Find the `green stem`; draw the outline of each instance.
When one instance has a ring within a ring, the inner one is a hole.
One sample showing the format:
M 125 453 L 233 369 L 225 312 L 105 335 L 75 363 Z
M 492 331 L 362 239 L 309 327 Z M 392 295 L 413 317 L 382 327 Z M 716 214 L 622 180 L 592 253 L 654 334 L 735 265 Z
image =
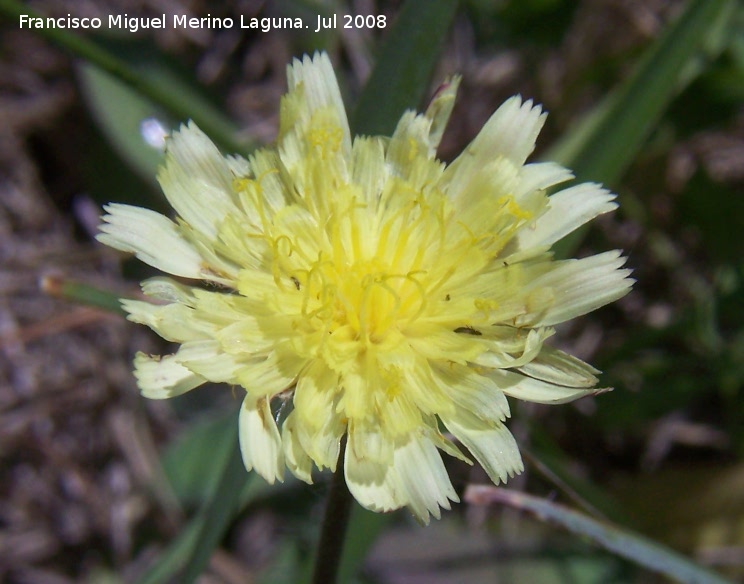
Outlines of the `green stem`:
M 113 292 L 102 289 L 57 275 L 48 275 L 42 277 L 40 281 L 40 287 L 43 292 L 55 298 L 62 298 L 73 302 L 98 308 L 123 316 L 127 314 L 121 307 L 121 297 Z
M 337 467 L 330 486 L 313 575 L 312 584 L 335 584 L 341 558 L 351 510 L 352 498 L 345 481 L 343 461 L 346 444 L 345 437 L 342 441 Z
M 96 43 L 64 29 L 44 26 L 43 28 L 32 28 L 31 31 L 63 48 L 73 55 L 89 62 L 115 77 L 147 98 L 163 107 L 180 120 L 193 119 L 202 130 L 225 148 L 233 152 L 245 153 L 247 146 L 235 137 L 235 128 L 231 121 L 215 111 L 200 110 L 196 111 L 181 100 L 179 96 L 153 78 L 143 74 Z M 17 0 L 0 0 L 0 14 L 19 24 L 21 15 L 27 15 L 32 18 L 45 18 Z

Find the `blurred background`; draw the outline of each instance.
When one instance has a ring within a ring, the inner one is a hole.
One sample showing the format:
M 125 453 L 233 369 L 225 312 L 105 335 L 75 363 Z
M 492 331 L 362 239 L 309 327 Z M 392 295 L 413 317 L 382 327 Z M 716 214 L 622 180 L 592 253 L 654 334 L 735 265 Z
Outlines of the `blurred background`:
M 709 18 L 683 68 L 663 66 L 693 38 L 681 36 L 654 53 L 692 3 L 670 0 L 462 0 L 444 28 L 441 53 L 420 54 L 435 66 L 422 95 L 429 96 L 445 76 L 461 72 L 464 81 L 439 156 L 454 159 L 503 100 L 517 92 L 542 104 L 550 114 L 535 156 L 568 161 L 582 179 L 603 181 L 619 195 L 620 209 L 561 247 L 560 253 L 580 256 L 616 248 L 624 249 L 637 282 L 630 296 L 561 328 L 554 343 L 603 370 L 602 384 L 616 391 L 555 408 L 514 402 L 510 426 L 525 454 L 526 472 L 506 485 L 636 530 L 735 580 L 744 578 L 744 10 L 736 1 Z M 311 560 L 323 509 L 326 476 L 311 487 L 291 480 L 273 488 L 246 472 L 225 482 L 240 391 L 211 385 L 165 403 L 141 399 L 130 371 L 134 352 L 170 352 L 163 340 L 117 315 L 114 296 L 136 296 L 147 269 L 93 242 L 102 204 L 113 200 L 167 210 L 155 179 L 164 135 L 183 119 L 18 23 L 3 0 L 0 47 L 0 581 L 32 584 L 168 582 L 196 548 L 206 556 L 200 583 L 300 582 Z M 73 1 L 47 0 L 27 4 L 47 16 L 136 16 L 289 17 L 312 23 L 310 30 L 205 29 L 86 32 L 86 36 L 145 79 L 156 79 L 172 99 L 221 128 L 237 128 L 234 144 L 245 150 L 273 141 L 278 127 L 278 101 L 286 89 L 285 67 L 292 57 L 323 48 L 330 53 L 350 109 L 357 100 L 405 3 L 390 1 L 238 0 L 213 4 L 203 0 Z M 405 512 L 381 516 L 354 509 L 341 581 L 387 584 L 512 582 L 567 583 L 654 582 L 665 580 L 576 536 L 509 508 L 462 503 L 424 529 Z M 341 29 L 341 14 L 386 15 L 386 28 Z M 447 462 L 456 488 L 488 481 L 483 471 Z M 313 33 L 318 15 L 339 15 L 339 28 Z M 657 105 L 642 92 L 660 82 Z M 646 75 L 629 88 L 640 67 Z M 590 156 L 610 152 L 603 164 Z

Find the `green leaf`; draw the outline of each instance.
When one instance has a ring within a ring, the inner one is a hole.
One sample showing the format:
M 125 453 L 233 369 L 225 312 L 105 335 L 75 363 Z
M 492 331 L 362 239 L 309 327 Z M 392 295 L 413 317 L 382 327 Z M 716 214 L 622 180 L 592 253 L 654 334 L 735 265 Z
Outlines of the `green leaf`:
M 194 505 L 213 497 L 218 487 L 219 478 L 226 459 L 233 446 L 232 441 L 235 433 L 233 412 L 195 420 L 162 452 L 161 461 L 164 472 L 170 483 L 177 499 L 184 505 Z
M 730 24 L 736 3 L 732 0 L 692 0 L 684 11 L 646 52 L 631 76 L 582 120 L 574 130 L 548 152 L 544 158 L 556 161 L 572 169 L 580 180 L 592 180 L 614 185 L 636 157 L 645 140 L 675 96 L 703 70 L 701 60 L 708 61 L 720 53 L 731 33 Z M 559 256 L 566 256 L 577 247 L 586 230 L 580 229 L 562 240 L 554 248 Z
M 195 465 L 200 465 L 204 480 L 200 487 L 206 491 L 207 497 L 200 510 L 161 557 L 156 565 L 141 579 L 140 584 L 158 584 L 172 581 L 178 575 L 177 581 L 184 583 L 194 582 L 203 571 L 239 509 L 263 490 L 263 486 L 255 473 L 247 473 L 242 461 L 237 433 L 239 425 L 233 414 L 204 426 L 196 426 L 192 434 L 181 441 L 167 454 L 165 468 L 175 480 L 174 490 L 182 495 L 195 487 L 185 487 L 178 482 L 194 483 Z M 180 461 L 187 468 L 177 468 Z M 209 443 L 199 442 L 209 438 Z
M 121 307 L 120 295 L 84 283 L 56 276 L 47 276 L 41 279 L 40 286 L 43 292 L 51 296 L 102 309 L 123 316 L 127 315 Z
M 199 525 L 196 545 L 189 556 L 180 579 L 184 584 L 190 584 L 196 581 L 208 563 L 213 551 L 219 544 L 233 519 L 239 507 L 240 496 L 248 481 L 257 479 L 255 473 L 248 474 L 243 463 L 238 438 L 238 423 L 235 419 L 230 426 L 232 431 L 225 427 L 224 440 L 229 441 L 230 446 L 228 454 L 225 459 L 220 479 L 214 494 L 203 507 L 198 516 Z
M 299 573 L 301 562 L 301 556 L 298 543 L 296 540 L 289 538 L 282 540 L 271 564 L 262 572 L 258 578 L 258 584 L 282 584 L 301 581 Z
M 192 521 L 183 529 L 175 540 L 161 556 L 156 564 L 140 579 L 139 584 L 165 584 L 171 582 L 193 550 L 198 544 L 198 536 L 200 528 L 200 522 Z
M 247 153 L 251 147 L 237 137 L 235 125 L 217 109 L 204 100 L 194 98 L 193 94 L 175 91 L 169 79 L 144 71 L 132 66 L 112 51 L 105 48 L 102 44 L 64 29 L 53 27 L 46 27 L 38 29 L 33 29 L 35 33 L 58 45 L 72 54 L 93 64 L 121 81 L 155 103 L 160 104 L 177 120 L 184 121 L 191 119 L 217 143 L 232 152 Z M 34 17 L 42 16 L 16 0 L 0 0 L 0 14 L 11 18 L 16 24 L 20 16 L 24 14 Z
M 184 118 L 174 118 L 163 106 L 125 83 L 118 77 L 89 62 L 81 62 L 77 68 L 79 82 L 82 95 L 98 126 L 120 156 L 143 178 L 156 187 L 155 176 L 164 156 L 164 137 L 177 127 Z M 231 123 L 221 114 L 211 98 L 197 82 L 192 73 L 184 68 L 179 62 L 161 53 L 154 43 L 139 40 L 112 38 L 101 38 L 97 40 L 100 49 L 116 54 L 117 58 L 141 78 L 160 86 L 177 98 L 181 105 L 189 112 L 188 117 L 206 116 L 232 133 Z
M 531 449 L 520 447 L 526 463 L 532 467 L 576 505 L 589 514 L 596 517 L 607 518 L 614 521 L 627 522 L 627 515 L 616 500 L 602 487 L 585 477 L 579 476 L 571 470 L 573 461 L 565 454 L 549 433 L 536 424 L 529 423 L 530 436 L 533 443 Z
M 336 580 L 340 583 L 354 583 L 360 581 L 360 569 L 371 548 L 385 528 L 398 516 L 394 513 L 378 513 L 367 510 L 360 506 L 356 501 L 352 501 L 351 509 Z M 302 564 L 299 571 L 301 575 L 299 582 L 311 582 L 313 570 L 317 558 L 309 557 Z
M 711 57 L 720 52 L 722 43 L 721 35 L 727 36 L 721 29 L 721 24 L 731 16 L 735 3 L 731 0 L 692 0 L 682 14 L 647 51 L 631 76 L 590 113 L 574 132 L 551 149 L 547 157 L 572 168 L 580 179 L 614 184 L 634 159 L 642 144 L 671 101 L 692 78 L 689 67 L 693 66 L 699 72 L 699 59 L 706 54 Z M 705 51 L 706 43 L 714 45 L 715 54 Z
M 732 584 L 723 577 L 694 563 L 685 557 L 641 535 L 607 522 L 601 522 L 553 502 L 519 492 L 497 487 L 478 485 L 472 485 L 467 488 L 464 499 L 470 503 L 478 505 L 501 504 L 532 513 L 541 521 L 557 524 L 575 534 L 586 537 L 614 554 L 655 572 L 663 574 L 685 584 Z
M 346 539 L 338 573 L 338 582 L 352 582 L 357 574 L 369 550 L 385 527 L 392 521 L 395 515 L 388 513 L 376 513 L 365 509 L 355 502 L 353 502 Z
M 401 9 L 378 56 L 375 67 L 358 100 L 351 119 L 352 134 L 381 135 L 391 135 L 402 113 L 407 109 L 418 107 L 426 94 L 431 75 L 438 60 L 440 51 L 445 40 L 457 7 L 457 0 L 408 0 Z
M 172 129 L 163 118 L 161 109 L 132 89 L 97 67 L 88 63 L 83 63 L 79 68 L 79 77 L 82 93 L 93 116 L 103 133 L 121 158 L 142 178 L 155 187 L 157 170 L 164 156 L 163 150 L 148 143 L 143 136 L 141 125 L 148 119 L 160 124 L 167 133 Z

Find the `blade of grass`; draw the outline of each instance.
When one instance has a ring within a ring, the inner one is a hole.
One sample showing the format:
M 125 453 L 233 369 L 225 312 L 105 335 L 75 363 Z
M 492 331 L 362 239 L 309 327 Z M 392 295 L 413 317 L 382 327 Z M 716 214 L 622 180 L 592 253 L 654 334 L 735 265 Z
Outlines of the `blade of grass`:
M 210 450 L 210 459 L 202 466 L 205 472 L 218 473 L 219 477 L 210 490 L 200 510 L 159 559 L 156 565 L 140 580 L 140 584 L 160 584 L 175 581 L 187 584 L 196 581 L 207 565 L 214 550 L 219 544 L 239 508 L 262 490 L 256 475 L 247 473 L 243 465 L 237 434 L 238 425 L 234 415 L 230 415 L 211 434 L 218 438 Z M 182 457 L 189 452 L 173 453 L 172 457 Z M 202 436 L 204 430 L 198 427 L 194 430 Z
M 631 76 L 614 92 L 568 137 L 551 148 L 548 157 L 572 168 L 581 180 L 596 180 L 611 184 L 617 181 L 635 157 L 643 142 L 668 105 L 680 90 L 680 82 L 690 83 L 689 64 L 700 57 L 706 41 L 732 13 L 735 3 L 731 0 L 692 0 L 685 10 L 647 51 Z
M 456 0 L 408 0 L 403 6 L 385 41 L 371 75 L 358 100 L 351 119 L 352 134 L 391 135 L 401 115 L 406 109 L 418 107 L 426 93 L 429 81 L 458 5 Z
M 162 115 L 162 110 L 117 79 L 88 63 L 82 63 L 78 70 L 79 87 L 87 103 L 88 109 L 108 140 L 122 160 L 144 180 L 154 187 L 157 186 L 156 173 L 164 157 L 164 149 L 159 149 L 146 142 L 140 127 L 143 121 L 149 118 L 157 120 L 167 132 L 171 131 Z
M 95 287 L 91 285 L 57 276 L 48 275 L 43 277 L 40 282 L 40 287 L 43 292 L 51 296 L 102 309 L 123 316 L 127 316 L 121 306 L 120 296 L 112 292 Z
M 238 424 L 236 419 L 225 428 L 224 439 L 229 442 L 228 453 L 225 460 L 220 479 L 214 494 L 206 503 L 200 512 L 198 518 L 201 524 L 199 529 L 194 548 L 189 556 L 179 581 L 188 584 L 195 582 L 208 563 L 212 553 L 221 540 L 239 507 L 240 495 L 249 479 L 255 478 L 255 474 L 248 474 L 243 463 L 238 438 Z
M 237 138 L 235 125 L 218 110 L 210 105 L 206 100 L 195 100 L 181 92 L 175 91 L 166 83 L 162 83 L 159 77 L 146 74 L 130 66 L 124 61 L 92 40 L 72 33 L 64 29 L 52 27 L 32 29 L 34 33 L 58 45 L 76 57 L 86 60 L 130 86 L 149 99 L 163 107 L 179 120 L 193 119 L 201 129 L 223 147 L 233 152 L 245 153 L 249 150 L 248 145 Z M 21 15 L 37 18 L 42 16 L 16 0 L 0 0 L 0 14 L 18 22 Z
M 175 580 L 172 580 L 182 567 L 194 548 L 198 546 L 198 537 L 201 527 L 200 521 L 193 520 L 186 527 L 182 529 L 178 536 L 162 555 L 158 558 L 158 562 L 140 579 L 138 584 L 166 584 Z
M 354 501 L 352 508 L 349 528 L 338 572 L 338 582 L 352 582 L 357 574 L 369 550 L 381 532 L 391 521 L 395 515 L 372 512 L 363 508 Z
M 601 522 L 548 500 L 503 488 L 481 485 L 470 485 L 466 490 L 464 497 L 467 502 L 477 505 L 501 504 L 532 513 L 540 520 L 556 524 L 575 534 L 587 537 L 612 553 L 655 572 L 663 574 L 685 584 L 733 584 L 720 575 L 696 564 L 687 558 L 654 541 L 634 532 L 606 522 Z
M 645 140 L 675 96 L 702 71 L 699 60 L 703 57 L 710 60 L 723 49 L 728 32 L 727 26 L 736 4 L 733 0 L 691 0 L 684 11 L 646 52 L 631 76 L 581 121 L 576 129 L 546 152 L 545 159 L 554 160 L 572 169 L 579 180 L 593 180 L 613 186 L 636 157 Z M 586 231 L 581 228 L 554 246 L 557 256 L 566 257 L 578 246 Z M 707 46 L 712 41 L 712 48 Z

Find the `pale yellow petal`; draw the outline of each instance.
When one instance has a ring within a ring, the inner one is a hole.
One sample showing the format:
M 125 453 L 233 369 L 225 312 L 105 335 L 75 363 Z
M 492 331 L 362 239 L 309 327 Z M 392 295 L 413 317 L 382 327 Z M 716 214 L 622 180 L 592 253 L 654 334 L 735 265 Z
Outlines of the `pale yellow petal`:
M 574 176 L 571 171 L 556 163 L 550 162 L 540 162 L 536 163 L 525 164 L 522 168 L 519 174 L 519 183 L 513 193 L 515 200 L 521 204 L 528 195 L 536 191 L 543 191 L 551 187 L 569 180 Z
M 339 377 L 320 360 L 316 360 L 303 373 L 299 379 L 294 395 L 294 404 L 296 413 L 302 419 L 297 422 L 314 432 L 324 425 L 324 418 L 332 415 L 337 401 L 340 388 L 338 387 Z
M 294 385 L 301 370 L 306 365 L 306 360 L 291 354 L 287 354 L 281 359 L 277 356 L 276 351 L 266 356 L 249 356 L 241 362 L 240 366 L 235 373 L 234 382 L 242 386 L 254 400 L 262 396 L 274 396 Z
M 461 80 L 461 76 L 456 75 L 451 78 L 444 81 L 437 89 L 425 113 L 426 117 L 431 120 L 429 136 L 429 141 L 432 148 L 436 150 L 440 142 L 455 104 L 456 96 Z
M 292 411 L 283 422 L 281 432 L 285 461 L 288 468 L 293 475 L 304 482 L 312 485 L 312 467 L 313 461 L 307 453 L 298 435 L 298 429 L 296 425 L 297 417 L 296 411 Z
M 629 277 L 631 270 L 622 268 L 628 258 L 620 256 L 618 249 L 582 259 L 555 262 L 547 273 L 529 282 L 525 290 L 527 294 L 534 292 L 538 294 L 545 292 L 545 303 L 536 298 L 531 311 L 535 313 L 541 326 L 547 326 L 563 322 L 597 309 L 626 295 L 630 290 L 634 280 Z
M 610 390 L 605 388 L 569 387 L 544 381 L 506 370 L 496 369 L 484 373 L 494 380 L 506 395 L 526 401 L 547 404 L 563 404 L 586 396 L 599 394 Z
M 101 232 L 95 237 L 98 241 L 116 249 L 135 254 L 138 259 L 160 270 L 178 276 L 190 278 L 204 278 L 203 261 L 197 250 L 184 239 L 176 224 L 157 212 L 134 206 L 113 203 L 103 207 L 109 213 L 101 218 L 105 221 L 99 228 Z
M 190 370 L 210 381 L 217 383 L 225 382 L 234 383 L 238 373 L 244 365 L 236 355 L 226 354 L 216 340 L 206 339 L 183 343 L 177 354 L 179 361 Z
M 549 198 L 549 206 L 546 212 L 528 229 L 523 228 L 518 235 L 519 245 L 521 249 L 551 245 L 584 224 L 597 216 L 614 210 L 618 206 L 614 201 L 616 196 L 596 183 L 584 183 L 573 187 L 565 189 L 554 194 Z
M 164 277 L 154 277 L 143 281 L 141 287 L 144 294 L 155 299 L 169 303 L 180 303 L 192 306 L 194 301 L 193 292 L 192 287 L 180 283 L 170 278 Z
M 228 249 L 223 241 L 204 234 L 186 223 L 181 223 L 179 227 L 184 237 L 188 242 L 203 258 L 202 279 L 210 281 L 230 289 L 235 289 L 235 281 L 240 268 L 241 256 L 232 249 Z M 231 215 L 228 215 L 223 220 L 222 227 Z
M 553 329 L 546 328 L 532 329 L 525 335 L 520 331 L 520 337 L 513 347 L 506 348 L 506 342 L 496 342 L 480 355 L 471 362 L 477 365 L 492 368 L 517 368 L 531 362 L 540 352 L 543 347 L 544 340 L 553 334 Z
M 458 503 L 459 499 L 452 485 L 437 448 L 427 437 L 414 435 L 405 445 L 396 448 L 393 463 L 393 471 L 397 474 L 401 497 L 419 522 L 423 524 L 428 524 L 430 514 L 439 519 L 441 515 L 440 508 L 450 509 L 450 500 Z
M 216 235 L 218 226 L 226 216 L 237 211 L 232 184 L 234 177 L 229 164 L 209 138 L 192 122 L 173 134 L 167 143 L 165 162 L 157 176 L 166 197 L 178 214 L 191 226 L 205 235 L 212 237 Z
M 214 336 L 220 343 L 226 352 L 234 354 L 252 355 L 266 355 L 271 349 L 273 345 L 273 340 L 266 337 L 264 330 L 261 326 L 258 319 L 251 315 L 240 318 L 216 332 Z
M 298 381 L 293 398 L 295 422 L 303 448 L 319 468 L 327 467 L 335 471 L 340 447 L 340 441 L 347 428 L 338 411 L 339 387 L 338 374 L 329 369 L 322 361 L 316 360 L 303 372 Z
M 539 354 L 532 360 L 519 368 L 520 372 L 530 377 L 553 384 L 577 388 L 593 388 L 598 382 L 596 375 L 601 372 L 597 369 L 577 358 L 562 351 L 544 345 Z
M 376 512 L 386 512 L 400 508 L 406 504 L 397 474 L 392 468 L 389 462 L 381 463 L 359 458 L 351 448 L 347 448 L 345 452 L 344 469 L 346 483 L 352 495 L 363 507 Z
M 426 159 L 433 158 L 435 151 L 430 142 L 429 137 L 432 121 L 424 116 L 409 110 L 404 113 L 397 125 L 388 145 L 387 152 L 387 161 L 396 175 L 405 178 L 410 177 L 414 168 L 414 163 L 418 162 L 421 158 Z
M 456 415 L 442 418 L 445 425 L 463 444 L 481 465 L 495 484 L 506 481 L 510 478 L 523 471 L 523 465 L 517 444 L 509 430 L 500 422 L 488 422 L 465 410 L 460 409 Z
M 225 158 L 228 168 L 233 176 L 237 178 L 248 176 L 250 173 L 250 164 L 246 159 L 238 155 L 227 155 Z
M 375 208 L 382 193 L 388 178 L 388 172 L 385 165 L 385 149 L 382 139 L 375 137 L 356 137 L 353 144 L 352 153 L 351 177 L 353 182 L 359 189 L 361 193 L 361 199 L 370 208 Z
M 160 357 L 150 356 L 138 351 L 134 360 L 134 374 L 143 396 L 152 399 L 166 399 L 180 395 L 205 383 L 206 379 L 194 373 L 180 363 L 175 355 L 169 355 Z
M 458 198 L 469 183 L 473 174 L 483 167 L 500 159 L 507 161 L 516 168 L 521 166 L 534 148 L 536 139 L 546 117 L 539 106 L 533 107 L 531 99 L 523 103 L 519 95 L 506 100 L 491 117 L 473 141 L 447 169 L 443 178 L 444 183 L 448 185 L 448 193 L 454 198 Z
M 522 101 L 521 96 L 515 96 L 506 100 L 489 119 L 466 151 L 474 150 L 476 158 L 488 156 L 495 157 L 502 156 L 519 165 L 523 164 L 528 156 L 534 150 L 537 137 L 545 122 L 547 114 L 543 112 L 541 105 L 534 105 L 532 100 Z
M 459 333 L 443 326 L 421 323 L 407 327 L 406 331 L 408 343 L 419 355 L 434 361 L 450 361 L 463 364 L 474 360 L 487 349 L 477 336 L 465 333 Z
M 342 132 L 342 143 L 344 152 L 348 155 L 351 150 L 351 141 L 346 112 L 333 68 L 328 55 L 324 53 L 317 53 L 311 58 L 306 55 L 301 59 L 294 59 L 291 65 L 287 66 L 287 74 L 289 93 L 284 97 L 285 102 L 294 102 L 291 106 L 282 108 L 282 114 L 280 135 L 295 126 L 306 126 L 314 114 L 320 110 L 331 110 Z
M 273 484 L 276 480 L 283 481 L 284 470 L 285 464 L 281 437 L 271 413 L 268 399 L 263 398 L 256 401 L 247 395 L 241 407 L 239 417 L 239 440 L 243 461 L 247 470 L 255 469 L 269 484 Z
M 197 313 L 190 307 L 184 304 L 176 303 L 164 305 L 158 305 L 143 301 L 125 299 L 121 301 L 122 308 L 128 313 L 127 320 L 148 326 L 166 340 L 173 342 L 184 342 L 202 339 L 214 332 L 214 328 L 197 319 Z
M 294 195 L 290 190 L 297 185 L 288 184 L 282 170 L 282 159 L 278 153 L 272 150 L 260 149 L 253 152 L 250 157 L 249 162 L 252 172 L 250 180 L 240 183 L 241 189 L 238 196 L 243 211 L 249 223 L 266 229 L 275 213 L 291 201 Z
M 351 447 L 354 434 L 350 435 L 350 445 L 346 448 L 345 465 L 345 477 L 350 490 L 360 504 L 374 511 L 387 511 L 407 506 L 420 523 L 428 524 L 430 515 L 440 518 L 440 508 L 450 509 L 450 502 L 459 500 L 452 486 L 436 446 L 424 435 L 415 432 L 403 443 L 395 445 L 393 459 L 383 463 L 364 457 L 366 450 L 358 451 Z
M 454 415 L 457 408 L 472 412 L 483 419 L 497 421 L 506 419 L 510 414 L 509 406 L 503 390 L 496 381 L 485 375 L 478 374 L 470 368 L 455 364 L 440 363 L 433 366 L 434 379 L 443 394 L 450 399 L 454 407 L 446 408 L 442 407 L 437 413 L 441 415 Z

